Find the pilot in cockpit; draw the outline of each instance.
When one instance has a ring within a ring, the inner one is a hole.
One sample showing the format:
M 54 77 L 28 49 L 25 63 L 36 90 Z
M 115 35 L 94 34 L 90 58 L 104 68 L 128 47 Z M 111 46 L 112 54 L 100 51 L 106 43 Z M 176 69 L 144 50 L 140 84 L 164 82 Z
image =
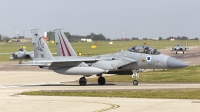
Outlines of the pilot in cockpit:
M 136 52 L 136 48 L 134 47 L 132 47 L 131 50 L 132 52 Z
M 150 54 L 149 53 L 149 47 L 144 47 L 144 53 Z
M 24 49 L 22 48 L 20 48 L 19 51 L 24 51 Z
M 148 54 L 152 54 L 157 55 L 155 54 L 160 54 L 160 52 L 153 48 L 149 46 L 135 46 L 129 49 L 128 50 L 132 52 L 143 53 Z

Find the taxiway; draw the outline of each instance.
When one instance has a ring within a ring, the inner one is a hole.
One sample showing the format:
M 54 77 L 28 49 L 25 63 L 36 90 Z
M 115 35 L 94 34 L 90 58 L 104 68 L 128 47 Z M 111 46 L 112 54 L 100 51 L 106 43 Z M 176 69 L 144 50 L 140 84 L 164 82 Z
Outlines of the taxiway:
M 137 86 L 132 86 L 132 83 L 108 83 L 104 86 L 100 86 L 95 83 L 90 82 L 87 86 L 79 86 L 77 80 L 81 77 L 79 76 L 61 75 L 50 71 L 34 67 L 15 66 L 11 67 L 6 63 L 0 64 L 0 111 L 3 112 L 60 112 L 75 112 L 79 111 L 84 112 L 102 112 L 106 111 L 113 112 L 122 112 L 120 111 L 129 112 L 144 112 L 177 111 L 187 112 L 190 111 L 195 112 L 199 112 L 200 108 L 200 100 L 180 99 L 158 99 L 136 98 L 116 98 L 94 97 L 77 97 L 45 96 L 35 96 L 15 95 L 18 93 L 25 91 L 45 90 L 52 91 L 56 90 L 60 91 L 65 91 L 96 90 L 117 90 L 115 91 L 124 90 L 129 90 L 152 89 L 182 89 L 187 88 L 196 89 L 200 89 L 200 83 L 194 83 L 190 84 L 188 83 L 184 83 L 180 84 L 174 83 L 166 84 L 168 83 L 141 83 Z M 200 51 L 199 47 L 191 49 L 187 54 L 174 54 L 164 49 L 161 53 L 173 55 L 175 57 L 187 62 L 191 65 L 199 65 L 200 61 L 198 61 L 200 58 Z

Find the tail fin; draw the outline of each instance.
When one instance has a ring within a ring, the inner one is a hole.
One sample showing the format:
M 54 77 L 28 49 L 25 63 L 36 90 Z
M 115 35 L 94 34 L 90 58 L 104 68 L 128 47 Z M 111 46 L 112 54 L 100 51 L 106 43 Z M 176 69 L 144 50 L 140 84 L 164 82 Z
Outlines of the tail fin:
M 77 56 L 77 55 L 72 47 L 64 33 L 63 33 L 61 29 L 56 29 L 55 31 L 54 29 L 55 35 L 55 39 L 57 51 L 57 55 L 60 56 Z
M 40 35 L 38 31 L 38 29 L 33 29 L 32 31 L 31 29 L 32 37 L 32 42 L 34 46 L 34 60 L 48 60 L 53 59 L 52 53 L 50 51 L 46 43 L 42 37 Z

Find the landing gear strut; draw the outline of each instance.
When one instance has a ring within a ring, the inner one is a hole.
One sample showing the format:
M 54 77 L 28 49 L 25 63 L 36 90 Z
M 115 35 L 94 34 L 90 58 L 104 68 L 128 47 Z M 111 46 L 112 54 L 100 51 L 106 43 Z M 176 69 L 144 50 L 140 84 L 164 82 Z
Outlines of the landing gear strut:
M 81 86 L 85 86 L 87 83 L 87 79 L 85 77 L 81 77 L 79 80 L 80 87 Z
M 135 78 L 136 80 L 133 81 L 133 85 L 135 85 L 135 86 L 139 84 L 137 83 L 139 83 L 137 79 L 140 78 L 139 77 L 140 71 L 136 70 L 133 70 L 132 78 Z

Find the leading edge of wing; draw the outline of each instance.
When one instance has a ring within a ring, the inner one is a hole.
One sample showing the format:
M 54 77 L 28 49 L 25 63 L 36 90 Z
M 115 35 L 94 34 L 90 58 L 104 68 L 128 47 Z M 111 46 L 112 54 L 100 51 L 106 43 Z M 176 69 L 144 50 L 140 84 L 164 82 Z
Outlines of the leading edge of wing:
M 130 63 L 138 62 L 136 61 L 138 60 L 131 59 L 123 56 L 119 56 L 119 58 L 124 59 L 128 61 L 130 61 Z
M 11 65 L 22 66 L 47 66 L 47 64 L 37 63 L 27 63 L 25 64 L 13 64 Z

